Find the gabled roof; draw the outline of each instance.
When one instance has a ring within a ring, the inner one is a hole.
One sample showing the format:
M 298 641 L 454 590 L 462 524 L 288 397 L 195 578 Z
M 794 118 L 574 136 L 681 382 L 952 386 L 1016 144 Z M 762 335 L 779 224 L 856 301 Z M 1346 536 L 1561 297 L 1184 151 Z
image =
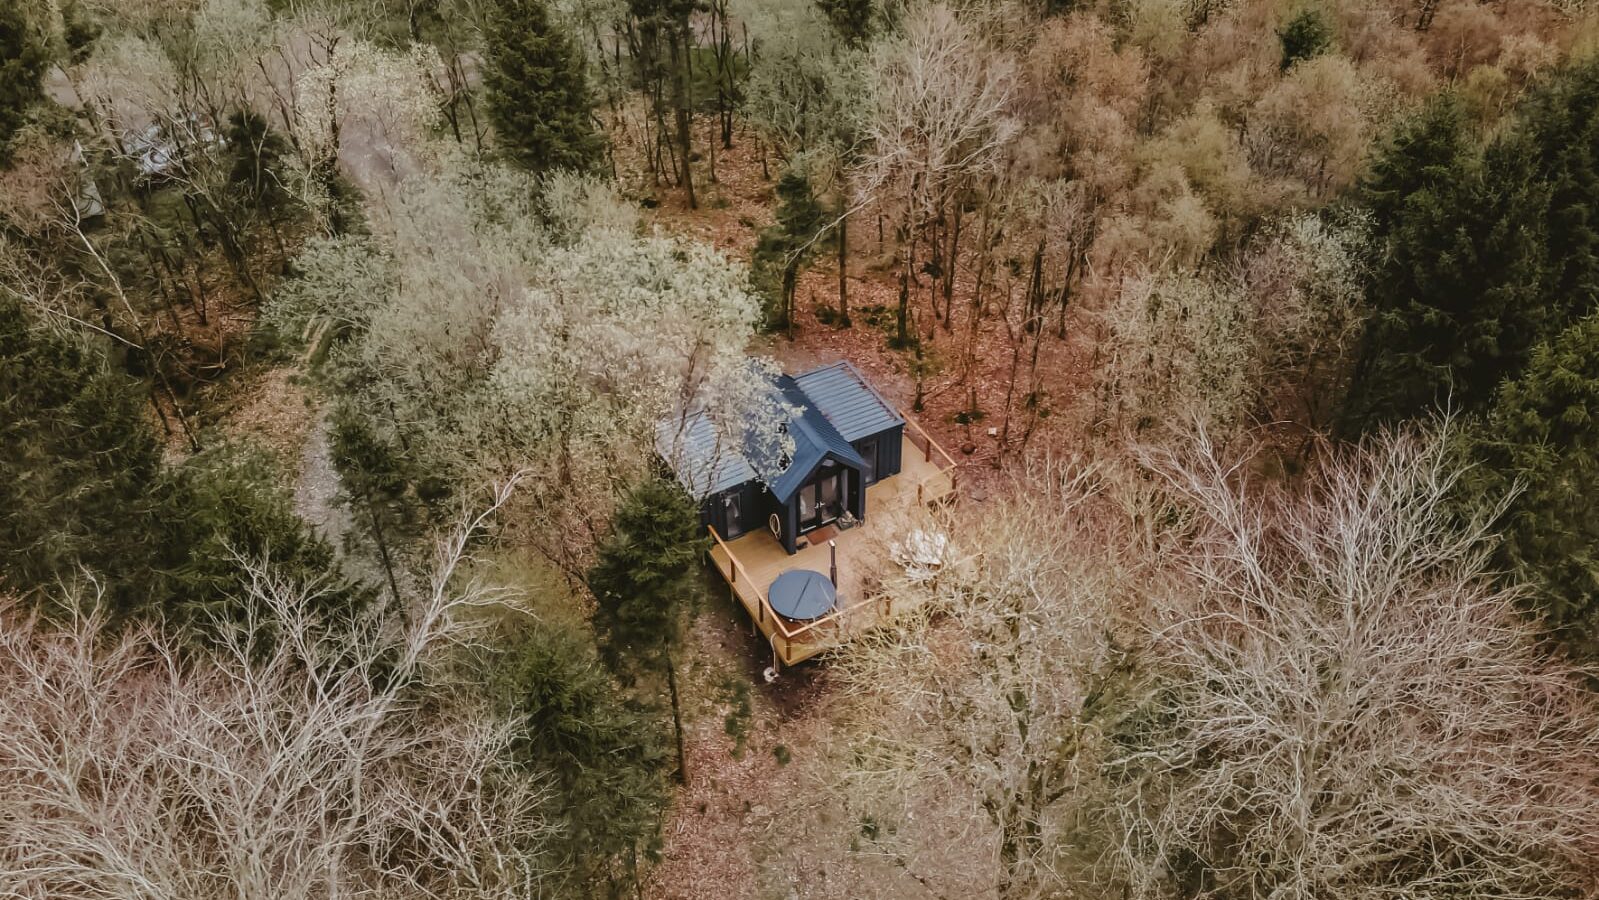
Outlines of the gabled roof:
M 819 367 L 794 377 L 795 381 L 814 407 L 825 416 L 846 441 L 855 441 L 904 424 L 904 420 L 852 363 L 842 360 L 833 364 Z
M 859 470 L 865 464 L 850 442 L 905 424 L 903 419 L 852 364 L 842 361 L 795 376 L 779 375 L 775 385 L 795 414 L 786 427 L 794 445 L 787 467 L 767 488 L 785 504 L 828 457 Z M 692 412 L 681 421 L 673 418 L 657 424 L 656 451 L 672 465 L 680 482 L 696 499 L 734 488 L 759 477 L 750 461 L 773 453 L 770 447 L 755 447 L 756 435 L 747 434 L 736 440 L 721 436 L 711 418 L 702 412 Z
M 813 404 L 794 378 L 785 375 L 778 378 L 778 386 L 786 401 L 800 413 L 789 421 L 788 432 L 793 439 L 794 445 L 790 463 L 769 488 L 779 501 L 786 502 L 828 456 L 857 469 L 864 467 L 864 461 L 844 437 Z

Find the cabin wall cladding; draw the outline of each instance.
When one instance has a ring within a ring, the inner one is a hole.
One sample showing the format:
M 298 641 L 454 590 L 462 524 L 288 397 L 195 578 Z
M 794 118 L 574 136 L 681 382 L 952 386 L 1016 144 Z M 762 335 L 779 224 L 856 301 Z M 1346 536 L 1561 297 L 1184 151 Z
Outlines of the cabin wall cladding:
M 707 499 L 701 506 L 701 526 L 710 525 L 716 528 L 717 532 L 729 538 L 760 528 L 765 528 L 768 515 L 772 510 L 773 500 L 759 482 L 748 482 L 735 488 L 723 491 Z M 739 514 L 735 523 L 735 504 Z
M 875 440 L 877 444 L 877 469 L 873 483 L 898 474 L 902 471 L 902 444 L 903 426 L 899 425 L 888 430 L 857 441 L 852 445 L 865 457 L 865 446 Z

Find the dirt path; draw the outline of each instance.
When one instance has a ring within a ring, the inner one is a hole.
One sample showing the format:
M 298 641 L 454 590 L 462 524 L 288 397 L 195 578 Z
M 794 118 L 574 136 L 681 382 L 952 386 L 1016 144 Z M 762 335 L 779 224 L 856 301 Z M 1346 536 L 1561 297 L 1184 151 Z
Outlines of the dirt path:
M 351 525 L 348 510 L 337 503 L 339 487 L 339 477 L 334 467 L 331 452 L 329 416 L 325 407 L 317 412 L 314 421 L 300 454 L 295 490 L 295 507 L 300 516 L 315 527 L 325 537 L 337 545 Z

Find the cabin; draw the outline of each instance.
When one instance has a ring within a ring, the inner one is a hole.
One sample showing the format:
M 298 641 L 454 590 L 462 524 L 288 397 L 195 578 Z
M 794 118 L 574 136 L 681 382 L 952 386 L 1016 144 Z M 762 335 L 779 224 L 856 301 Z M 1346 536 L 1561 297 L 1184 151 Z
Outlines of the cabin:
M 779 375 L 777 387 L 785 402 L 796 412 L 784 427 L 794 446 L 780 476 L 763 484 L 748 461 L 747 448 L 727 445 L 706 416 L 694 415 L 682 424 L 678 453 L 671 453 L 678 423 L 664 423 L 657 440 L 664 459 L 675 460 L 674 471 L 690 494 L 701 499 L 701 522 L 729 541 L 757 529 L 767 529 L 789 554 L 794 554 L 808 534 L 842 521 L 850 526 L 868 519 L 868 487 L 899 474 L 902 462 L 902 436 L 906 421 L 851 363 L 842 360 L 793 376 Z
M 751 624 L 771 642 L 773 678 L 785 666 L 808 660 L 895 615 L 892 598 L 877 593 L 868 575 L 885 553 L 919 565 L 936 565 L 939 536 L 927 533 L 917 510 L 949 501 L 956 491 L 956 461 L 921 426 L 887 401 L 853 364 L 839 362 L 778 379 L 776 385 L 791 413 L 781 427 L 793 441 L 786 458 L 757 446 L 760 438 L 727 439 L 707 416 L 694 411 L 658 426 L 657 450 L 689 493 L 700 499 L 700 520 L 712 539 L 708 560 L 727 582 L 733 600 L 749 613 Z M 765 480 L 758 476 L 749 459 L 769 459 Z

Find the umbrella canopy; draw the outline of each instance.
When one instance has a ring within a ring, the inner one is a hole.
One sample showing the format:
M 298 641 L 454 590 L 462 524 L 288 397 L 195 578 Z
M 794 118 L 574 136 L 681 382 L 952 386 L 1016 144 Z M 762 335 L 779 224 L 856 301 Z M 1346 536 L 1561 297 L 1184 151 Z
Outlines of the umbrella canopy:
M 836 588 L 826 575 L 812 570 L 795 569 L 782 573 L 772 583 L 768 591 L 768 600 L 773 610 L 788 619 L 801 621 L 818 618 L 832 609 L 836 601 Z

